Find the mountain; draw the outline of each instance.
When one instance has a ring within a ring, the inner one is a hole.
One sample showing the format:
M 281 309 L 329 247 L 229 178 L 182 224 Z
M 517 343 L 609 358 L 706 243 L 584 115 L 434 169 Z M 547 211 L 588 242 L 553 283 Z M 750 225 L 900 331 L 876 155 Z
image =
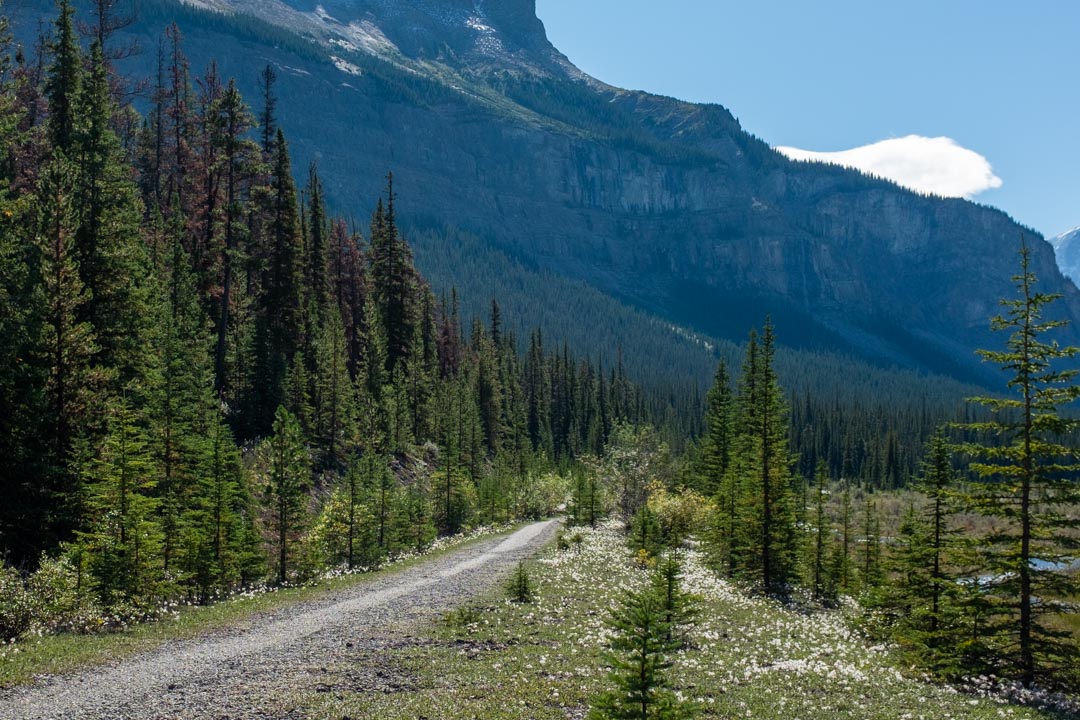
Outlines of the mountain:
M 1059 273 L 1050 245 L 997 210 L 960 200 L 921 196 L 885 181 L 833 166 L 790 161 L 744 130 L 729 110 L 612 87 L 581 72 L 549 42 L 532 0 L 328 0 L 322 3 L 272 0 L 143 0 L 139 22 L 128 31 L 146 48 L 156 48 L 165 23 L 176 20 L 184 35 L 184 48 L 196 70 L 215 57 L 221 75 L 235 76 L 249 101 L 256 105 L 259 72 L 266 63 L 277 67 L 279 106 L 299 169 L 316 160 L 335 208 L 356 214 L 368 211 L 392 169 L 421 268 L 443 289 L 456 283 L 467 308 L 481 313 L 493 293 L 513 304 L 523 328 L 538 323 L 587 352 L 600 353 L 620 344 L 637 374 L 707 377 L 716 338 L 740 341 L 771 312 L 782 341 L 796 348 L 855 356 L 873 363 L 947 373 L 967 380 L 986 377 L 972 349 L 1001 343 L 989 333 L 989 317 L 1012 288 L 1021 234 L 1026 233 L 1043 289 L 1063 293 L 1062 317 L 1080 320 L 1080 292 Z M 22 0 L 15 10 L 17 31 L 54 14 L 53 0 Z M 153 76 L 154 51 L 126 60 L 125 71 Z
M 1064 275 L 1072 280 L 1075 284 L 1080 285 L 1080 226 L 1049 240 L 1054 249 L 1059 268 Z

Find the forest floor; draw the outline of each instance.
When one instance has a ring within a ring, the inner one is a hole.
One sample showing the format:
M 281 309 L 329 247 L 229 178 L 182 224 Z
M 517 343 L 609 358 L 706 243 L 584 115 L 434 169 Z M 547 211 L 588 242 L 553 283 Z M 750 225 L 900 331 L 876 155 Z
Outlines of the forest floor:
M 388 674 L 380 657 L 421 641 L 412 634 L 433 625 L 447 612 L 498 585 L 520 561 L 535 554 L 552 540 L 559 526 L 558 520 L 528 525 L 508 536 L 488 538 L 352 583 L 321 596 L 232 621 L 227 626 L 186 639 L 173 640 L 148 651 L 98 667 L 52 676 L 37 677 L 34 685 L 0 690 L 0 720 L 196 720 L 238 720 L 310 718 L 313 700 L 336 688 L 355 693 L 391 693 L 398 689 L 393 674 Z

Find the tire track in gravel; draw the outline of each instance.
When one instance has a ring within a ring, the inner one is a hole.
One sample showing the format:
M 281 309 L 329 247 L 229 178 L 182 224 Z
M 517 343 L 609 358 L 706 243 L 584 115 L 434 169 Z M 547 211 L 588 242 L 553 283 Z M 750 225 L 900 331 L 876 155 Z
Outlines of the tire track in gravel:
M 238 626 L 195 639 L 174 642 L 118 663 L 46 680 L 43 684 L 0 693 L 0 720 L 263 720 L 305 717 L 289 705 L 297 695 L 320 691 L 327 669 L 378 656 L 378 648 L 405 636 L 416 625 L 465 602 L 503 578 L 517 562 L 532 555 L 553 538 L 560 523 L 554 520 L 526 526 L 510 535 L 485 540 L 321 598 L 254 617 Z

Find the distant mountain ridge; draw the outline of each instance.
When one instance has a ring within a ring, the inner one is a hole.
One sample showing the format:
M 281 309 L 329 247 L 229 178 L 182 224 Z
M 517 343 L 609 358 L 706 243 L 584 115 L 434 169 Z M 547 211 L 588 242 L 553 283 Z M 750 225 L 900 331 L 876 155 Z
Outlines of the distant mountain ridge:
M 1049 240 L 1054 249 L 1059 267 L 1064 275 L 1072 280 L 1075 284 L 1080 285 L 1080 226 Z
M 428 232 L 417 248 L 420 267 L 443 288 L 456 283 L 466 304 L 479 309 L 486 303 L 462 269 L 496 265 L 483 257 L 505 257 L 520 273 L 477 284 L 513 300 L 534 278 L 547 277 L 550 293 L 574 299 L 606 295 L 657 319 L 651 327 L 636 322 L 633 332 L 708 349 L 710 337 L 740 341 L 771 312 L 782 341 L 796 346 L 863 357 L 875 363 L 943 372 L 966 379 L 987 377 L 972 349 L 1001 343 L 990 334 L 988 319 L 1011 289 L 1021 232 L 1026 232 L 1044 289 L 1065 295 L 1059 309 L 1066 319 L 1080 319 L 1080 292 L 1059 273 L 1051 246 L 998 211 L 965 201 L 925 197 L 843 168 L 789 161 L 743 130 L 729 110 L 611 87 L 584 74 L 550 44 L 532 0 L 331 0 L 321 3 L 268 0 L 144 0 L 142 19 L 133 32 L 150 48 L 167 21 L 177 20 L 196 70 L 215 57 L 222 75 L 236 77 L 249 102 L 256 103 L 258 70 L 267 62 L 279 68 L 279 109 L 299 168 L 317 160 L 333 205 L 355 214 L 367 213 L 388 169 L 394 170 L 407 223 Z M 627 347 L 636 341 L 624 330 L 576 329 L 584 352 L 602 352 L 612 337 Z M 703 348 L 700 359 L 675 368 L 664 357 L 632 357 L 632 361 L 700 377 L 709 361 Z M 19 10 L 25 19 L 53 16 L 52 0 L 24 0 Z M 438 237 L 453 237 L 458 229 L 480 240 L 465 250 L 439 246 Z M 152 52 L 130 61 L 125 70 L 151 75 Z M 526 313 L 546 303 L 517 302 Z M 686 340 L 685 328 L 705 339 Z

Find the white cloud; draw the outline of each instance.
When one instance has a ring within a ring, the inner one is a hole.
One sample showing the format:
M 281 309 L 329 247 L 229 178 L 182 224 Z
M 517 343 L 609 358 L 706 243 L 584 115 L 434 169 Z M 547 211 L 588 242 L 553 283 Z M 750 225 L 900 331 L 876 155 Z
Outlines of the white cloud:
M 776 150 L 793 159 L 825 162 L 844 166 L 889 179 L 903 186 L 919 192 L 949 197 L 970 198 L 984 191 L 1001 187 L 1003 183 L 994 173 L 989 161 L 977 152 L 963 147 L 948 137 L 931 138 L 915 135 L 910 135 L 838 152 L 817 152 L 788 147 L 777 147 Z

